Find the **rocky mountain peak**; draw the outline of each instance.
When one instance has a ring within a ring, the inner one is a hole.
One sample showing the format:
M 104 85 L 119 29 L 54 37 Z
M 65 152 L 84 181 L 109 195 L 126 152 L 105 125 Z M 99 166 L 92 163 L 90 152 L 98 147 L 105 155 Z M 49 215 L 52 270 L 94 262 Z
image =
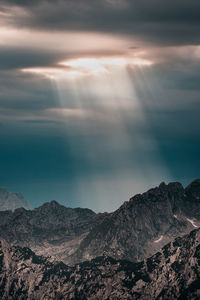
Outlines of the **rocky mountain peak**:
M 200 179 L 197 179 L 195 180 L 190 184 L 187 186 L 185 190 L 188 195 L 196 199 L 196 200 L 200 200 Z
M 151 189 L 144 193 L 142 194 L 147 196 L 155 194 L 156 195 L 161 195 L 163 193 L 172 193 L 177 192 L 181 193 L 185 190 L 184 189 L 181 183 L 177 182 L 171 182 L 167 184 L 163 182 L 159 185 L 160 186 Z
M 13 193 L 9 191 L 6 188 L 2 187 L 4 188 L 0 188 L 0 211 L 10 210 L 14 211 L 17 208 L 23 207 L 26 209 L 31 209 L 31 206 L 28 200 L 20 193 Z
M 52 200 L 52 202 L 51 200 L 49 204 L 54 207 L 60 205 L 56 200 Z
M 89 209 L 85 208 L 73 208 L 67 207 L 61 204 L 54 200 L 52 200 L 52 201 L 44 203 L 43 205 L 33 210 L 38 213 L 45 214 L 49 217 L 52 216 L 59 217 L 63 216 L 65 218 L 63 219 L 68 218 L 69 220 L 82 219 L 86 219 L 96 215 L 96 213 Z
M 67 208 L 57 202 L 56 200 L 53 200 L 49 202 L 46 202 L 37 208 L 35 209 L 46 210 L 51 210 L 58 209 Z
M 116 259 L 127 259 L 134 262 L 141 260 L 148 257 L 153 254 L 169 241 L 180 235 L 187 233 L 193 229 L 200 226 L 200 200 L 199 179 L 189 185 L 185 190 L 179 182 L 173 182 L 168 184 L 162 183 L 157 187 L 153 188 L 142 194 L 137 194 L 115 211 L 111 213 L 101 214 L 95 214 L 92 210 L 84 208 L 71 208 L 61 205 L 54 200 L 45 204 L 31 211 L 23 209 L 18 209 L 13 213 L 0 213 L 0 236 L 12 243 L 30 247 L 39 254 L 50 254 L 62 260 L 68 264 L 72 265 L 85 260 L 89 260 L 102 255 L 110 256 Z
M 73 254 L 74 261 L 81 261 L 105 254 L 113 257 L 117 259 L 127 259 L 133 261 L 138 261 L 151 255 L 157 251 L 165 244 L 177 236 L 186 233 L 200 225 L 200 203 L 193 202 L 191 206 L 191 202 L 185 190 L 181 184 L 177 182 L 173 182 L 168 184 L 162 183 L 157 187 L 153 188 L 142 194 L 138 194 L 131 198 L 130 201 L 124 203 L 119 209 L 105 217 L 100 224 L 94 227 L 81 243 L 77 252 Z M 196 184 L 193 183 L 195 195 L 200 195 L 200 191 L 196 190 Z

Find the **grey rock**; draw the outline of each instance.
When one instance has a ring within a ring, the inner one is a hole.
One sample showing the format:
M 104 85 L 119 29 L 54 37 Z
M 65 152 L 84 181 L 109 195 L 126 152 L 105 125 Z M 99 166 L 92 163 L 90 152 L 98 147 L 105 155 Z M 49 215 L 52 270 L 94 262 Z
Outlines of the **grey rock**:
M 17 208 L 14 212 L 8 211 L 0 212 L 0 236 L 14 245 L 25 246 L 30 248 L 40 255 L 52 255 L 54 258 L 68 262 L 67 258 L 78 248 L 81 241 L 88 233 L 94 225 L 96 225 L 105 216 L 102 214 L 95 214 L 92 210 L 80 208 L 69 208 L 61 205 L 55 201 L 51 201 L 33 210 L 27 210 L 23 208 Z
M 112 213 L 96 214 L 88 209 L 76 208 L 74 209 L 65 207 L 54 201 L 45 204 L 31 211 L 22 208 L 18 209 L 13 212 L 0 212 L 0 236 L 12 244 L 29 247 L 39 255 L 49 255 L 70 265 L 104 255 L 118 259 L 126 259 L 133 262 L 137 262 L 149 257 L 161 249 L 167 243 L 179 236 L 183 235 L 200 226 L 200 180 L 195 180 L 185 190 L 180 183 L 176 182 L 167 184 L 161 183 L 158 187 L 151 189 L 145 193 L 136 195 L 122 205 L 119 209 Z
M 168 242 L 179 236 L 189 232 L 193 229 L 200 226 L 200 180 L 194 180 L 185 190 L 180 183 L 176 182 L 167 184 L 161 183 L 159 187 L 151 189 L 145 193 L 136 195 L 114 212 L 106 216 L 100 223 L 95 226 L 83 240 L 77 250 L 70 258 L 74 263 L 94 258 L 103 255 L 107 255 L 117 259 L 127 259 L 133 261 L 139 261 L 150 256 L 155 253 Z
M 165 246 L 157 253 L 151 257 L 139 263 L 134 263 L 124 260 L 116 260 L 110 257 L 105 256 L 97 257 L 89 262 L 85 262 L 78 264 L 73 267 L 69 267 L 61 262 L 54 262 L 47 258 L 37 255 L 28 248 L 22 248 L 10 245 L 4 240 L 0 239 L 0 296 L 2 300 L 12 300 L 16 299 L 21 300 L 41 300 L 45 299 L 52 300 L 58 299 L 91 300 L 108 300 L 126 299 L 155 300 L 182 299 L 195 300 L 200 298 L 200 229 L 192 231 L 190 234 L 176 239 Z

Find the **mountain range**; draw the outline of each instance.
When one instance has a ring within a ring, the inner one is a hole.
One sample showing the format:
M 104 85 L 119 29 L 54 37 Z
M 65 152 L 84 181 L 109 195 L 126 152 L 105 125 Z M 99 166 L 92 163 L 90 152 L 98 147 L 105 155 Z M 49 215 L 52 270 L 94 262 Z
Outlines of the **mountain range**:
M 200 184 L 200 179 L 197 179 L 185 188 L 179 182 L 173 182 L 168 184 L 162 183 L 157 187 L 153 188 L 142 194 L 136 195 L 112 213 L 96 213 L 86 208 L 69 208 L 52 201 L 32 210 L 21 207 L 14 210 L 8 210 L 0 211 L 0 299 L 39 300 L 70 299 L 79 300 L 99 300 L 135 299 L 146 300 L 155 299 L 159 300 L 178 299 L 200 299 L 200 227 Z
M 116 299 L 129 300 L 139 299 L 141 300 L 160 299 L 164 300 L 175 299 L 182 299 L 195 300 L 200 298 L 200 229 L 192 231 L 189 235 L 175 239 L 175 241 L 169 243 L 153 256 L 139 263 L 134 263 L 124 260 L 116 260 L 110 257 L 104 256 L 98 257 L 88 262 L 84 262 L 70 267 L 61 262 L 54 262 L 49 258 L 38 256 L 28 248 L 24 248 L 9 245 L 5 240 L 0 239 L 0 296 L 2 300 L 16 299 L 21 300 L 42 300 L 46 299 L 51 300 L 61 299 L 88 300 L 118 300 Z
M 27 210 L 23 208 L 16 209 L 14 212 L 8 211 L 4 211 L 0 212 L 0 237 L 6 240 L 10 243 L 24 247 L 29 247 L 39 255 L 50 255 L 59 260 L 71 265 L 100 256 L 106 255 L 115 259 L 126 259 L 133 262 L 137 262 L 147 258 L 155 253 L 168 242 L 179 236 L 184 235 L 200 225 L 200 180 L 195 180 L 188 187 L 184 188 L 181 184 L 176 182 L 167 184 L 161 183 L 158 187 L 151 189 L 145 193 L 136 195 L 118 209 L 112 213 L 97 214 L 88 209 L 78 208 L 73 209 L 65 207 L 53 201 L 33 210 Z
M 73 209 L 62 206 L 55 201 L 51 201 L 50 203 L 46 203 L 39 207 L 33 210 L 27 210 L 23 208 L 17 208 L 14 212 L 8 211 L 4 211 L 0 212 L 0 236 L 13 244 L 23 246 L 21 247 L 28 246 L 38 254 L 51 255 L 58 259 L 65 261 L 67 257 L 73 253 L 79 246 L 80 242 L 89 232 L 93 226 L 99 222 L 103 216 L 102 214 L 97 215 L 92 211 L 88 209 L 78 208 Z

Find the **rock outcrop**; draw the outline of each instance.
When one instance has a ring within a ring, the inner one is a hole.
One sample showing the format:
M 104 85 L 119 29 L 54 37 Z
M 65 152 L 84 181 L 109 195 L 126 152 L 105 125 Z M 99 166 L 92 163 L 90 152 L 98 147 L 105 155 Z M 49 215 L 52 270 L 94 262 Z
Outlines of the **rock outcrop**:
M 200 229 L 192 231 L 189 235 L 179 238 L 163 247 L 161 251 L 146 260 L 138 263 L 134 263 L 123 260 L 118 260 L 105 256 L 96 258 L 89 262 L 84 262 L 72 267 L 67 266 L 61 262 L 54 262 L 47 258 L 35 255 L 30 249 L 11 246 L 4 240 L 0 240 L 0 296 L 2 300 L 24 299 L 31 300 L 42 300 L 46 299 L 51 300 L 59 299 L 100 300 L 133 299 L 147 300 L 160 299 L 164 300 L 173 299 L 183 299 L 194 300 L 199 299 L 200 295 Z
M 88 233 L 94 225 L 96 225 L 105 216 L 102 214 L 96 214 L 90 209 L 77 208 L 73 209 L 61 205 L 55 201 L 51 201 L 33 210 L 26 210 L 22 208 L 17 209 L 13 212 L 9 211 L 0 212 L 0 237 L 1 237 L 14 245 L 25 246 L 30 248 L 38 254 L 47 255 L 47 256 L 51 255 L 55 258 L 60 260 L 67 261 L 67 258 L 78 248 L 80 243 Z
M 159 187 L 151 189 L 145 193 L 134 196 L 130 201 L 124 203 L 119 209 L 112 213 L 107 215 L 102 221 L 93 228 L 81 243 L 78 249 L 71 258 L 73 262 L 88 260 L 104 254 L 112 257 L 116 259 L 127 259 L 133 261 L 139 261 L 152 255 L 168 242 L 180 235 L 190 232 L 191 230 L 200 226 L 200 180 L 194 180 L 185 190 L 180 183 L 176 182 L 167 184 L 161 183 Z
M 104 255 L 118 259 L 125 259 L 135 262 L 140 261 L 152 255 L 161 249 L 164 245 L 178 236 L 183 235 L 200 226 L 200 180 L 196 180 L 184 189 L 182 185 L 176 182 L 167 184 L 163 183 L 158 187 L 151 189 L 145 193 L 137 195 L 132 198 L 113 213 L 96 214 L 92 211 L 88 209 L 75 208 L 75 209 L 65 207 L 53 201 L 33 210 L 18 209 L 13 212 L 0 212 L 0 236 L 12 244 L 29 247 L 39 255 L 50 255 L 70 265 Z

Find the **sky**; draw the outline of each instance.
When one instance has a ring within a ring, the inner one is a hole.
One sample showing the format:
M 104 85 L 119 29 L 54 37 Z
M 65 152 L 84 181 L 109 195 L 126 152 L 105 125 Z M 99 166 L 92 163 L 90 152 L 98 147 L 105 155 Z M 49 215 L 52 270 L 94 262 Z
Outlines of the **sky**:
M 166 1 L 152 0 L 25 0 L 0 0 L 0 185 L 14 192 L 22 192 L 30 201 L 33 207 L 54 199 L 69 207 L 87 207 L 97 211 L 113 211 L 135 194 L 143 192 L 161 182 L 180 181 L 184 186 L 199 177 L 200 163 L 200 33 L 200 2 L 196 0 L 170 0 Z

